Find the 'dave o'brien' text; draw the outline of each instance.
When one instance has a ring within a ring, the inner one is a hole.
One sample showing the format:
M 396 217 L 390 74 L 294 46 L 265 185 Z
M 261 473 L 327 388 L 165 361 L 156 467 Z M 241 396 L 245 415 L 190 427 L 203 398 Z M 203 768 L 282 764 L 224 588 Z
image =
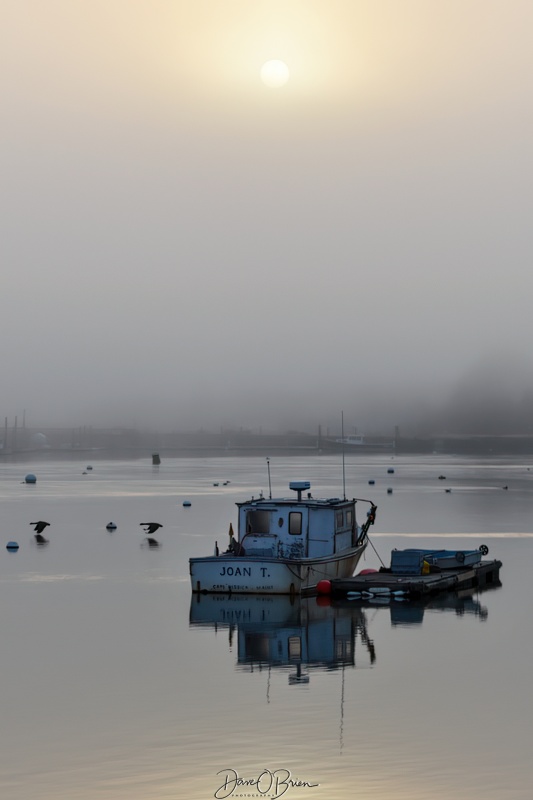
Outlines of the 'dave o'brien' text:
M 313 783 L 292 778 L 290 770 L 280 769 L 273 771 L 266 769 L 261 772 L 257 778 L 250 778 L 246 779 L 240 778 L 236 770 L 232 769 L 225 769 L 216 774 L 225 776 L 222 784 L 214 793 L 215 800 L 223 800 L 231 796 L 236 788 L 243 787 L 253 788 L 254 792 L 258 795 L 268 796 L 269 800 L 276 800 L 281 797 L 291 788 L 318 787 L 319 783 Z

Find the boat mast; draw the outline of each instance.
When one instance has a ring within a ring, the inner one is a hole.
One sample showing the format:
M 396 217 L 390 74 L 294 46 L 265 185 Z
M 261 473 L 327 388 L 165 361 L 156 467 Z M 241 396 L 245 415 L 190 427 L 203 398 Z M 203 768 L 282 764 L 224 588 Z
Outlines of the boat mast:
M 341 411 L 341 428 L 342 450 L 342 463 L 343 485 L 343 499 L 346 500 L 346 491 L 345 468 L 345 449 L 344 430 L 343 411 Z

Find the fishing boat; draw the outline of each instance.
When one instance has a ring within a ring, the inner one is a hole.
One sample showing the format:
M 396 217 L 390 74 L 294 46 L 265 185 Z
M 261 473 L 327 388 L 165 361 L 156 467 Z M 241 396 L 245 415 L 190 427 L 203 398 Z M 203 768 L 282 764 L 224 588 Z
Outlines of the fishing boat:
M 230 523 L 228 549 L 221 553 L 216 542 L 214 555 L 189 559 L 192 591 L 196 593 L 297 594 L 312 593 L 319 581 L 352 576 L 367 545 L 369 527 L 374 523 L 377 507 L 372 501 L 341 498 L 316 499 L 312 496 L 310 481 L 292 481 L 288 486 L 297 496 L 275 498 L 262 496 L 237 504 L 238 510 L 237 536 Z M 358 525 L 356 519 L 356 505 L 359 501 L 369 506 L 364 524 Z
M 340 438 L 335 438 L 335 443 L 343 445 L 358 447 L 364 447 L 368 445 L 368 443 L 363 435 L 354 434 L 350 434 Z
M 349 434 L 349 435 L 333 438 L 326 437 L 320 440 L 320 445 L 321 449 L 339 450 L 345 450 L 349 452 L 394 452 L 395 448 L 395 441 L 376 436 L 371 438 L 358 434 Z

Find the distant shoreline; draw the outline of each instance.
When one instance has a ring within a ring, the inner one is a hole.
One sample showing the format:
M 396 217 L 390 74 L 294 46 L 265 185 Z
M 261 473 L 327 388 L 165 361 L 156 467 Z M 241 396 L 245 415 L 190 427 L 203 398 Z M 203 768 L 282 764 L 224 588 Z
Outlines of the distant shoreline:
M 173 441 L 167 442 L 165 435 L 144 434 L 139 436 L 140 441 L 100 441 L 97 445 L 75 446 L 20 447 L 15 450 L 0 450 L 0 462 L 42 459 L 74 459 L 78 460 L 103 459 L 152 459 L 152 454 L 159 454 L 162 460 L 169 458 L 241 456 L 266 457 L 273 454 L 286 457 L 304 454 L 308 457 L 340 454 L 343 446 L 332 447 L 317 441 L 317 437 L 293 435 L 289 436 L 261 435 L 241 436 L 239 441 L 222 443 L 220 435 L 184 435 L 182 441 L 176 442 L 181 436 L 168 437 Z M 533 436 L 463 436 L 429 437 L 396 439 L 394 447 L 386 447 L 376 442 L 374 447 L 371 442 L 365 447 L 346 446 L 344 450 L 346 456 L 358 458 L 378 455 L 391 457 L 405 455 L 521 456 L 533 456 Z M 99 433 L 100 440 L 106 438 Z

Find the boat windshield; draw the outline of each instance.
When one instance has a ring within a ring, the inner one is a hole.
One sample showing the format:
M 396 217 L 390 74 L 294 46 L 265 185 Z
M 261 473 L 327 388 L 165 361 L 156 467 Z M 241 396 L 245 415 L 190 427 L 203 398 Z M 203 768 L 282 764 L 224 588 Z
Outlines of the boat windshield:
M 255 534 L 260 533 L 270 533 L 270 512 L 265 510 L 251 510 L 247 512 L 246 528 L 246 532 Z

